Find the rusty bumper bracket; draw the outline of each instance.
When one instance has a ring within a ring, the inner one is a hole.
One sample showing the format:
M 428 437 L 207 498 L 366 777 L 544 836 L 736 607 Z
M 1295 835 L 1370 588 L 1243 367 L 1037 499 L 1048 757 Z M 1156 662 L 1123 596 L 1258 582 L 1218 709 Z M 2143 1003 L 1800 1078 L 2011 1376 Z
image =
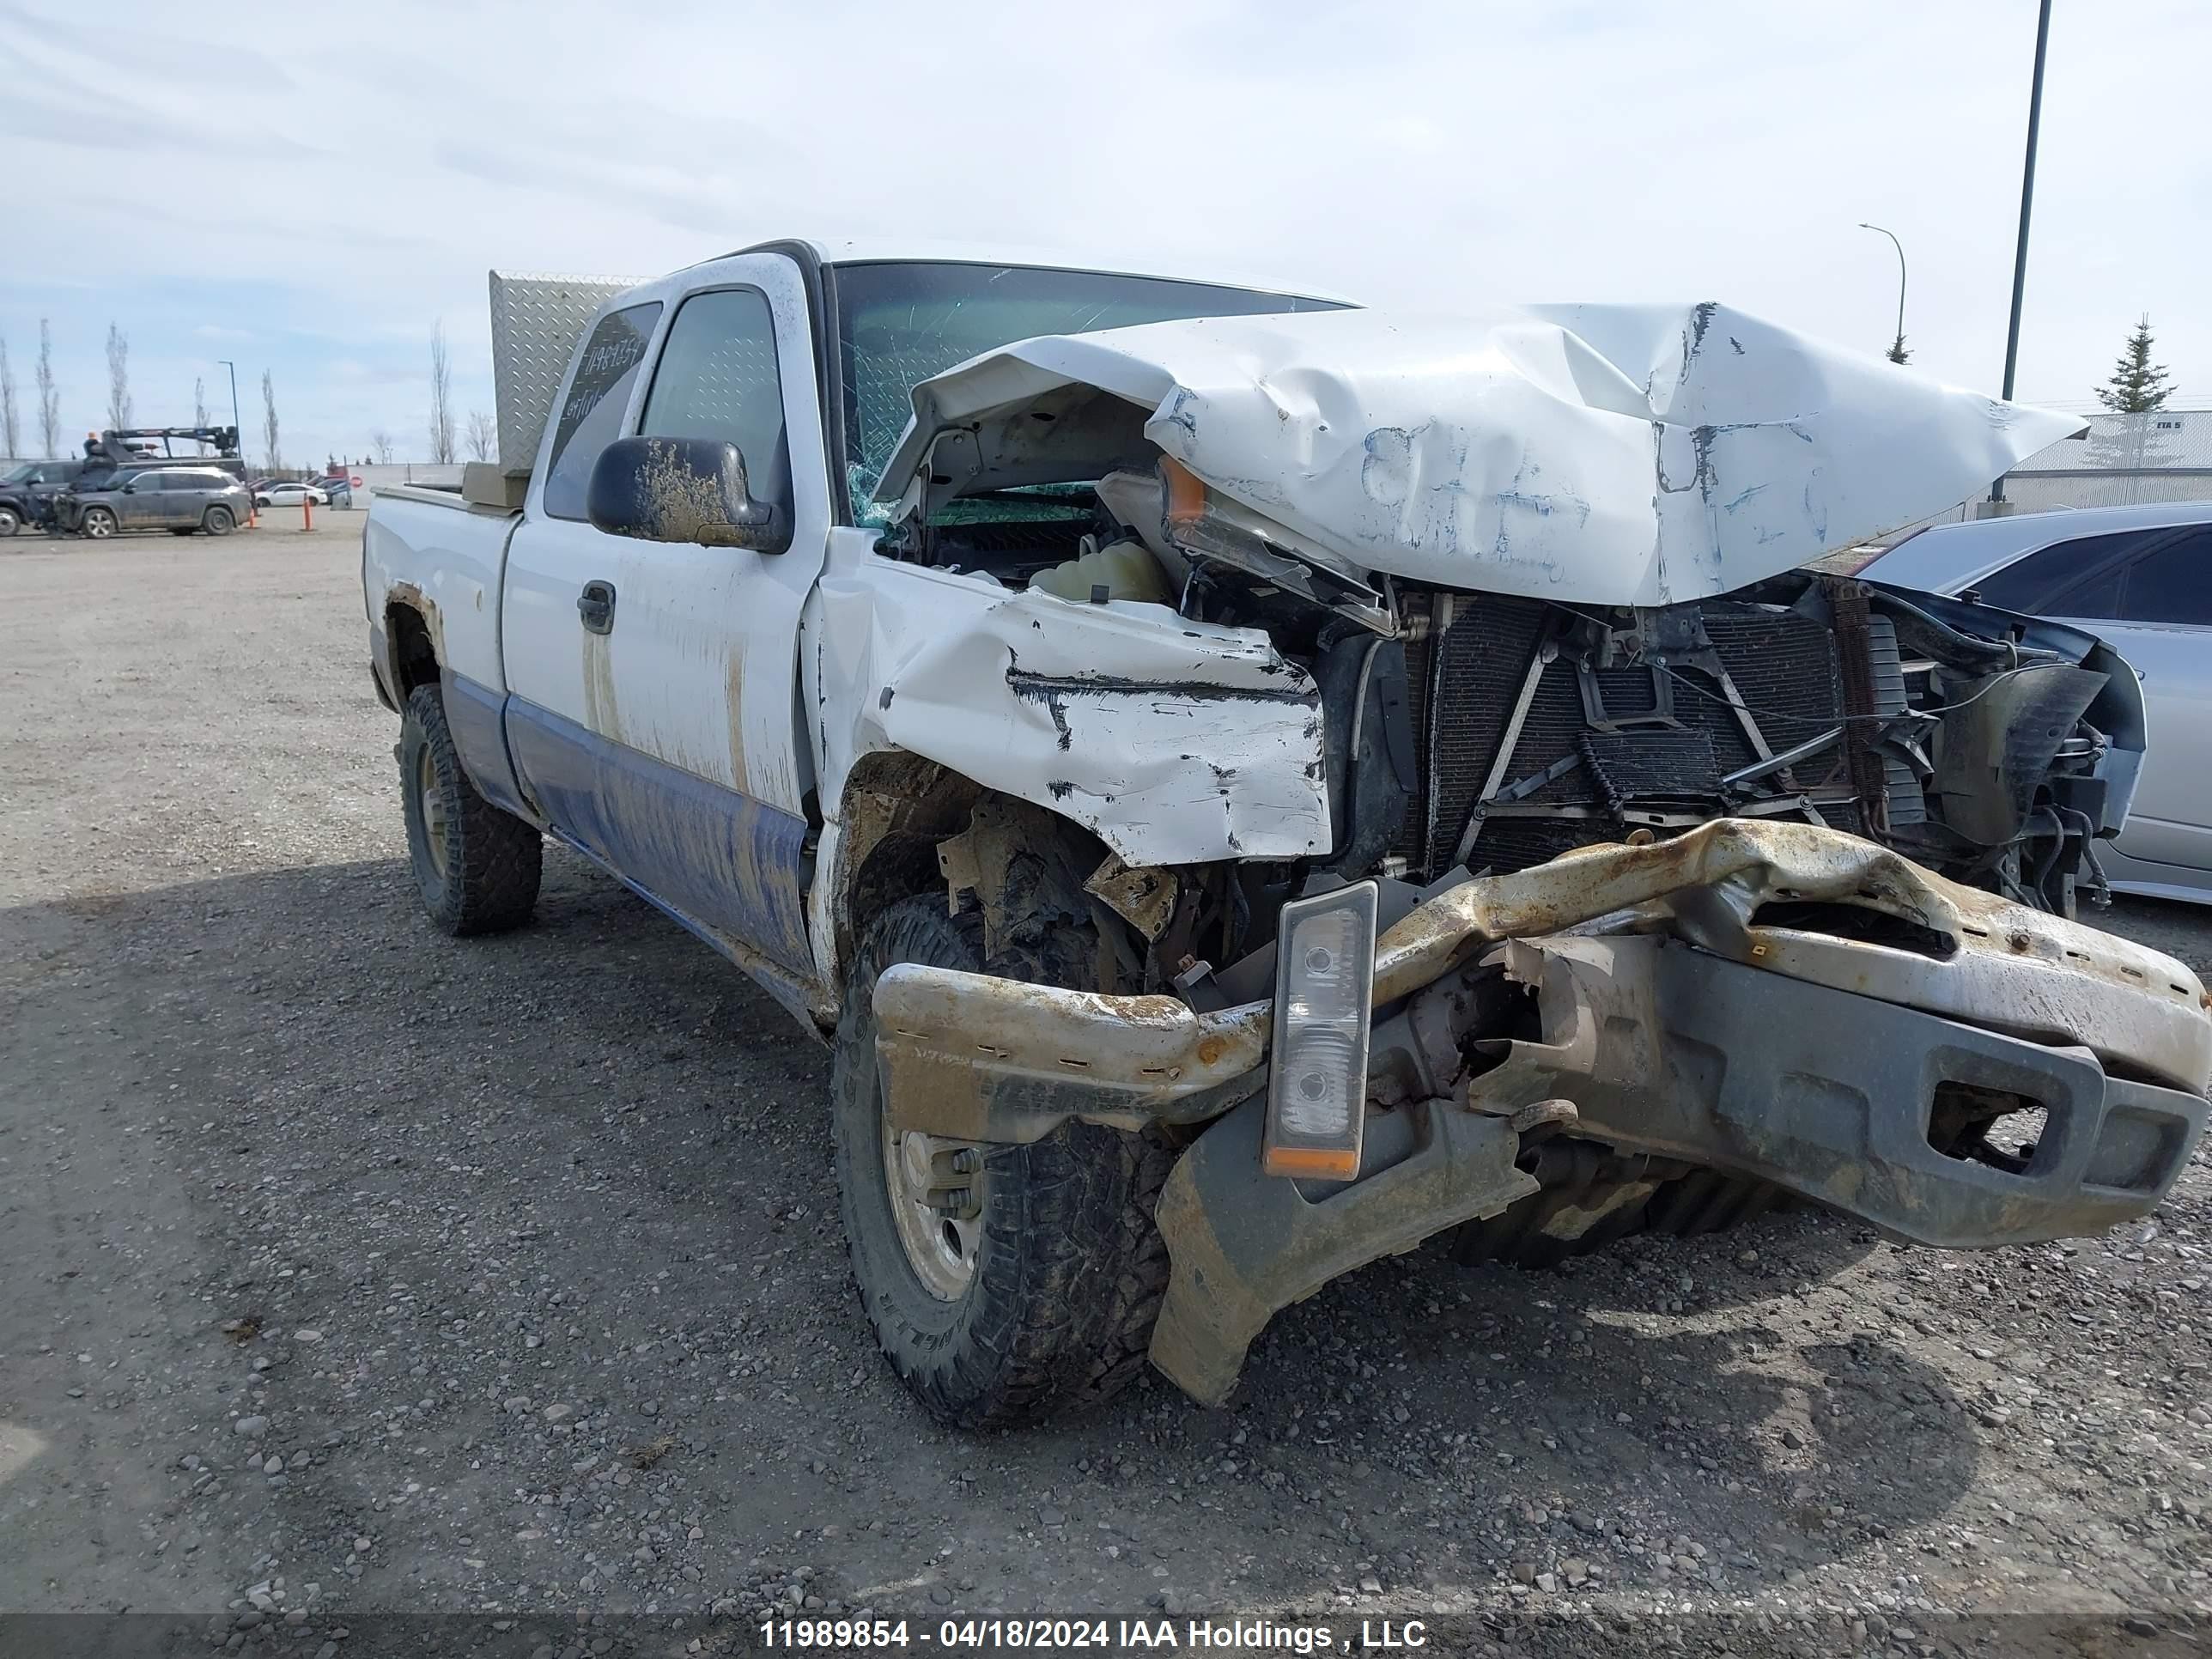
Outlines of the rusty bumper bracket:
M 1277 1310 L 1313 1294 L 1334 1279 L 1386 1255 L 1404 1253 L 1447 1227 L 1498 1213 L 1538 1184 L 1514 1165 L 1521 1138 L 1504 1120 L 1471 1114 L 1437 1101 L 1419 1109 L 1413 1149 L 1402 1159 L 1345 1187 L 1316 1188 L 1310 1199 L 1297 1182 L 1261 1174 L 1260 1160 L 1265 1103 L 1254 1099 L 1212 1126 L 1173 1169 L 1158 1200 L 1157 1220 L 1170 1255 L 1173 1273 L 1149 1351 L 1154 1365 L 1201 1404 L 1221 1405 L 1233 1389 L 1249 1346 Z
M 2207 1121 L 2205 1097 L 2108 1075 L 2087 1047 L 2052 1047 L 1729 962 L 1664 939 L 1557 937 L 1501 946 L 1506 972 L 1538 990 L 1544 1041 L 1506 1043 L 1504 1063 L 1476 1080 L 1479 1090 L 1511 1101 L 1557 1095 L 1576 1102 L 1578 1134 L 1622 1152 L 1654 1153 L 1765 1180 L 1867 1221 L 1893 1237 L 1942 1248 L 1978 1248 L 2090 1236 L 2152 1210 L 2186 1164 Z M 2018 1172 L 1938 1149 L 1929 1134 L 1938 1091 L 1948 1085 L 2004 1092 L 2045 1113 L 2033 1155 Z
M 1719 819 L 1662 843 L 1586 848 L 1537 867 L 1465 882 L 1422 904 L 1377 941 L 1375 1000 L 1378 1009 L 1420 990 L 1503 940 L 1553 935 L 1607 915 L 1627 914 L 1778 980 L 1796 980 L 2060 1046 L 2083 1044 L 2124 1073 L 2202 1092 L 2212 1071 L 2212 1022 L 2203 983 L 2183 965 L 2160 953 L 1956 884 L 1860 838 L 1812 825 Z M 1124 1127 L 1204 1122 L 1265 1086 L 1270 1007 L 1263 1002 L 1202 1014 L 1172 996 L 1099 996 L 957 971 L 902 963 L 878 981 L 878 1046 L 894 1125 L 950 1138 L 1019 1143 L 1036 1140 L 1073 1119 Z M 1840 903 L 1905 921 L 1948 943 L 1948 957 L 1757 922 L 1767 902 Z
M 907 963 L 885 969 L 873 996 L 888 1109 L 893 1127 L 954 1139 L 1020 1144 L 1039 1139 L 1073 1118 L 1133 1130 L 1153 1122 L 1194 1123 L 1217 1116 L 1264 1086 L 1271 1005 L 1259 1002 L 1214 1012 L 1199 1012 L 1173 996 L 1107 996 L 1034 985 L 954 969 Z

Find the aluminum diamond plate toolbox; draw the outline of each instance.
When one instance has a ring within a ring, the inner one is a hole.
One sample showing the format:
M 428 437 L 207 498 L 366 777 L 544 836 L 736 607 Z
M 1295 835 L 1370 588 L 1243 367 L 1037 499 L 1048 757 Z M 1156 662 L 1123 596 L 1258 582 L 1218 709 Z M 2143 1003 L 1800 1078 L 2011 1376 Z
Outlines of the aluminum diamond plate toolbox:
M 501 467 L 507 472 L 527 472 L 534 464 L 543 429 L 554 407 L 577 340 L 603 302 L 645 280 L 635 277 L 565 276 L 510 272 L 489 271 L 489 302 Z

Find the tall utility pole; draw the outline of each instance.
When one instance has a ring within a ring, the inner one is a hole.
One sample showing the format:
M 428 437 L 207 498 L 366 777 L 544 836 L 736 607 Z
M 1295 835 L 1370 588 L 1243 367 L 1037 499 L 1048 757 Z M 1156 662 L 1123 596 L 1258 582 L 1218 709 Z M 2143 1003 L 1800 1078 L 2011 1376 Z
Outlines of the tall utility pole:
M 242 428 L 240 421 L 236 385 L 234 363 L 229 360 L 216 360 L 228 370 L 234 416 L 234 428 L 239 432 L 239 445 L 241 459 L 243 455 Z
M 2034 57 L 2014 270 L 2002 396 L 2008 403 L 2013 398 L 2014 386 L 2042 96 L 2051 5 L 2050 0 L 2041 0 Z M 2004 499 L 2002 475 L 1993 481 L 1990 501 L 2001 503 Z
M 1859 228 L 1879 232 L 1890 239 L 1896 248 L 1899 262 L 1900 275 L 1897 322 L 1894 341 L 1889 355 L 1890 360 L 1901 365 L 1907 361 L 1905 348 L 1905 314 L 1906 284 L 1906 264 L 1901 242 L 1893 232 L 1880 226 L 1861 221 Z

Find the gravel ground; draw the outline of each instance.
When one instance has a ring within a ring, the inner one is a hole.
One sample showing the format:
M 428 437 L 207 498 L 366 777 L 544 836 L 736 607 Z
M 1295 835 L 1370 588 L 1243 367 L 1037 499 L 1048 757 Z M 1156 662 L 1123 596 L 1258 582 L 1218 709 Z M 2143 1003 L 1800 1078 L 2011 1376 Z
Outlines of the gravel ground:
M 551 849 L 538 922 L 516 935 L 464 945 L 428 933 L 406 876 L 388 715 L 369 690 L 351 514 L 314 532 L 0 549 L 0 1611 L 191 1613 L 215 1642 L 321 1644 L 383 1612 L 483 1613 L 547 1655 L 649 1628 L 675 1652 L 777 1611 L 940 1619 L 955 1614 L 1245 1615 L 1431 1622 L 1433 1650 L 2106 1651 L 2197 1641 L 2211 1626 L 2211 1177 L 2202 1158 L 2157 1218 L 2081 1243 L 1955 1256 L 1895 1248 L 1829 1217 L 1790 1213 L 1719 1238 L 1634 1242 L 1553 1274 L 1458 1269 L 1431 1252 L 1376 1264 L 1284 1315 L 1256 1347 L 1235 1410 L 1200 1410 L 1155 1380 L 1100 1414 L 1024 1435 L 963 1439 L 922 1419 L 879 1360 L 848 1286 L 823 1121 L 828 1057 L 738 974 L 581 860 Z M 2208 913 L 2130 902 L 2110 922 L 2212 969 Z

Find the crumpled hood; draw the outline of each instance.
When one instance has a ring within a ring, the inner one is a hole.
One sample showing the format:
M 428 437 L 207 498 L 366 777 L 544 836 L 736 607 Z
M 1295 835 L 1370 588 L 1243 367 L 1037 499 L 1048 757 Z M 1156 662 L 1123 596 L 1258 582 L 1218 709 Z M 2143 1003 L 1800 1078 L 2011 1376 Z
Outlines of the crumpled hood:
M 1725 592 L 1968 499 L 2035 449 L 2085 429 L 2081 418 L 2006 404 L 1708 302 L 1686 306 L 1542 305 L 1464 318 L 1405 317 L 1360 310 L 1181 321 L 1023 341 L 973 359 L 916 386 L 910 422 L 876 492 L 913 510 L 955 493 L 1097 477 L 1140 457 L 1139 436 L 1283 530 L 1285 548 L 1437 585 L 1583 603 L 1662 605 Z

